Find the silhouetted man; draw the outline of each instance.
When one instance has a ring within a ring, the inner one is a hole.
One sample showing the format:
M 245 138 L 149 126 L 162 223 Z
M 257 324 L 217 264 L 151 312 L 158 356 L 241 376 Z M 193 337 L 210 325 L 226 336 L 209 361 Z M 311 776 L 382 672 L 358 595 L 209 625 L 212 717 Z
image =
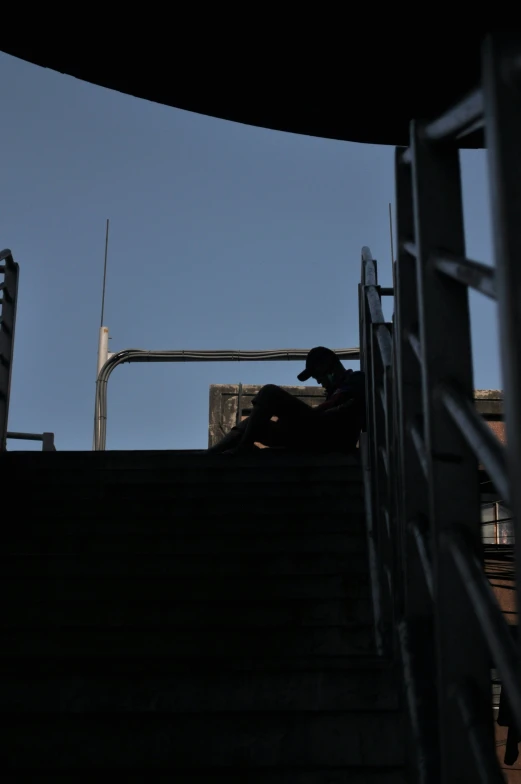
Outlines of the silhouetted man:
M 298 375 L 299 381 L 305 381 L 313 377 L 327 392 L 326 400 L 314 408 L 274 384 L 263 386 L 252 402 L 253 408 L 250 416 L 232 429 L 220 442 L 209 449 L 210 453 L 217 454 L 238 455 L 254 450 L 256 442 L 268 446 L 300 451 L 349 452 L 355 449 L 365 418 L 365 390 L 363 373 L 345 369 L 338 357 L 332 350 L 324 347 L 315 347 L 307 354 L 305 370 Z M 278 417 L 276 422 L 271 417 Z

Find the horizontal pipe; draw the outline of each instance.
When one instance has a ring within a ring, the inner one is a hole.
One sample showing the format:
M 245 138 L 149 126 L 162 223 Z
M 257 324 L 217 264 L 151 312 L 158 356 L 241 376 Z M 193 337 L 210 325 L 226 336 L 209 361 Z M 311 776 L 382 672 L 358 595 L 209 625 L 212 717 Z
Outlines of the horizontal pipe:
M 464 284 L 490 298 L 496 300 L 497 296 L 496 289 L 496 276 L 494 268 L 478 262 L 468 259 L 455 257 L 444 252 L 436 251 L 432 256 L 430 260 L 435 269 L 457 281 Z
M 392 287 L 380 287 L 380 296 L 394 296 L 394 288 Z
M 462 395 L 445 383 L 439 387 L 438 392 L 447 411 L 477 458 L 483 465 L 491 478 L 501 498 L 508 504 L 510 496 L 507 474 L 505 449 L 473 404 Z
M 244 361 L 296 361 L 305 359 L 310 349 L 288 349 L 257 351 L 225 350 L 152 350 L 128 349 L 113 354 L 105 364 L 118 364 L 134 362 L 207 362 Z M 340 359 L 358 360 L 360 356 L 359 348 L 350 348 L 348 349 L 332 349 Z
M 94 450 L 104 450 L 106 441 L 107 399 L 107 385 L 110 375 L 117 365 L 125 363 L 144 362 L 200 362 L 251 361 L 268 361 L 305 360 L 310 349 L 282 349 L 258 351 L 222 350 L 156 350 L 129 349 L 113 353 L 100 370 L 96 384 L 96 411 L 97 425 L 95 429 Z M 340 359 L 356 360 L 360 358 L 360 349 L 356 348 L 332 349 Z
M 435 120 L 427 124 L 423 129 L 422 133 L 423 137 L 430 141 L 440 141 L 452 138 L 460 138 L 468 132 L 477 130 L 482 125 L 484 110 L 484 100 L 481 88 L 477 88 L 468 95 L 461 101 Z

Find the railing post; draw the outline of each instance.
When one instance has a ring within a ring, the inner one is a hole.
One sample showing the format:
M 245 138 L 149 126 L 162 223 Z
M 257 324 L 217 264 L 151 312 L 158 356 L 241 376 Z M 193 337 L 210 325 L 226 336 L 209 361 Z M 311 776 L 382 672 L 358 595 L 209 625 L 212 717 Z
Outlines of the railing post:
M 394 291 L 395 295 L 394 332 L 397 460 L 396 512 L 399 520 L 399 556 L 398 567 L 401 577 L 401 616 L 400 643 L 407 697 L 413 707 L 409 709 L 413 742 L 411 750 L 415 757 L 411 762 L 415 766 L 419 784 L 439 784 L 439 754 L 437 686 L 433 606 L 428 580 L 418 547 L 422 537 L 429 556 L 429 513 L 427 479 L 412 436 L 412 428 L 422 422 L 423 405 L 421 362 L 413 347 L 419 335 L 418 292 L 415 260 L 405 251 L 405 244 L 414 237 L 414 223 L 411 168 L 403 159 L 403 149 L 397 147 L 395 155 L 397 242 L 397 260 L 394 267 Z M 424 708 L 418 716 L 416 709 L 418 703 Z
M 378 330 L 388 330 L 383 323 L 371 323 L 369 335 L 371 362 L 370 372 L 372 377 L 372 418 L 373 428 L 370 435 L 373 446 L 372 480 L 374 488 L 374 499 L 373 524 L 376 530 L 378 552 L 381 574 L 382 631 L 384 652 L 392 655 L 394 641 L 394 579 L 393 558 L 394 532 L 391 526 L 391 518 L 390 471 L 392 470 L 388 445 L 388 421 L 386 407 L 387 403 L 386 394 L 387 375 L 390 371 L 390 365 L 385 365 L 378 342 Z
M 361 367 L 365 374 L 366 407 L 367 413 L 367 432 L 363 437 L 363 448 L 362 452 L 365 483 L 366 517 L 377 650 L 382 654 L 393 654 L 395 627 L 394 620 L 394 539 L 391 483 L 392 459 L 391 435 L 392 399 L 390 378 L 392 374 L 392 342 L 389 333 L 390 326 L 384 321 L 377 279 L 377 265 L 368 248 L 363 247 L 362 255 L 361 282 L 359 288 Z
M 437 272 L 430 261 L 438 247 L 457 257 L 465 257 L 464 231 L 459 154 L 456 144 L 442 144 L 426 141 L 422 126 L 412 122 L 411 127 L 411 148 L 419 327 L 424 421 L 423 427 L 428 485 L 429 513 L 433 559 L 433 580 L 439 687 L 441 763 L 441 782 L 451 784 L 475 781 L 475 775 L 461 740 L 464 726 L 457 704 L 458 691 L 470 680 L 475 698 L 475 724 L 482 729 L 489 746 L 483 753 L 495 755 L 492 721 L 489 653 L 471 604 L 462 588 L 459 575 L 445 541 L 445 534 L 456 528 L 464 529 L 475 553 L 482 554 L 477 459 L 444 408 L 439 389 L 448 381 L 472 402 L 474 397 L 468 295 L 466 286 Z
M 42 451 L 56 451 L 54 443 L 54 433 L 48 432 L 44 432 L 42 436 Z
M 18 290 L 19 265 L 14 261 L 10 250 L 5 250 L 0 253 L 0 269 L 4 276 L 4 280 L 0 287 L 2 296 L 1 303 L 0 334 L 0 451 L 4 451 L 6 447 L 11 381 L 13 360 Z
M 376 442 L 374 430 L 374 391 L 372 327 L 370 313 L 366 298 L 366 271 L 367 261 L 364 247 L 362 251 L 361 270 L 361 282 L 359 286 L 360 366 L 365 378 L 366 422 L 366 433 L 362 435 L 362 450 L 366 503 L 370 506 L 366 511 L 366 519 L 371 576 L 373 611 L 375 626 L 376 647 L 379 653 L 383 655 L 386 645 L 384 597 L 385 596 L 383 567 L 380 549 L 381 536 L 378 527 L 377 499 L 378 495 L 375 469 L 376 465 Z M 374 286 L 377 282 L 377 262 L 371 259 L 374 278 L 370 280 Z
M 514 34 L 494 33 L 487 39 L 483 52 L 483 76 L 485 131 L 489 169 L 490 197 L 493 220 L 493 236 L 495 257 L 501 358 L 504 383 L 504 399 L 507 445 L 507 466 L 515 534 L 517 585 L 517 604 L 521 606 L 521 359 L 520 351 L 521 343 L 521 128 L 521 37 L 517 30 Z

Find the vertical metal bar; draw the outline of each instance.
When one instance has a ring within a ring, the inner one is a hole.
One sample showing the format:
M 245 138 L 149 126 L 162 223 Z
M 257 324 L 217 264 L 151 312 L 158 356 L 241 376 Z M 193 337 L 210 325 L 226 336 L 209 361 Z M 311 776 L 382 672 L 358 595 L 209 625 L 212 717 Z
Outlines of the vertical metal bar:
M 236 426 L 238 426 L 242 419 L 242 405 L 243 387 L 242 382 L 239 382 L 238 389 L 237 411 L 236 414 Z
M 399 503 L 403 524 L 403 561 L 407 572 L 403 573 L 404 589 L 404 612 L 408 619 L 431 616 L 432 605 L 414 540 L 408 531 L 409 522 L 428 517 L 428 490 L 408 424 L 417 422 L 423 415 L 423 402 L 421 365 L 408 339 L 410 333 L 417 334 L 419 326 L 417 280 L 415 260 L 405 250 L 405 243 L 414 237 L 411 167 L 402 161 L 402 150 L 397 148 L 395 154 L 396 190 L 398 244 L 395 271 L 395 359 L 397 395 L 399 402 L 398 438 L 399 442 L 398 468 L 402 481 Z
M 389 518 L 391 533 L 388 550 L 389 563 L 391 571 L 393 590 L 392 595 L 393 635 L 397 634 L 397 620 L 400 616 L 400 577 L 397 567 L 397 557 L 399 549 L 398 519 L 396 505 L 395 480 L 395 461 L 396 455 L 394 433 L 395 432 L 393 366 L 386 366 L 384 370 L 384 375 L 383 379 L 385 395 L 385 440 L 389 469 L 386 486 L 386 502 Z M 393 639 L 393 651 L 396 647 L 397 639 Z M 393 325 L 389 323 L 388 328 L 392 332 Z
M 385 514 L 386 506 L 388 501 L 387 492 L 387 470 L 380 447 L 386 445 L 386 419 L 380 393 L 384 386 L 384 371 L 375 331 L 382 326 L 371 324 L 369 335 L 371 366 L 368 370 L 372 378 L 371 420 L 373 429 L 370 435 L 373 448 L 372 478 L 374 503 L 373 510 L 373 524 L 377 539 L 377 546 L 379 565 L 379 578 L 382 591 L 381 599 L 382 611 L 382 618 L 381 629 L 384 651 L 389 654 L 392 652 L 394 620 L 392 613 L 392 599 L 387 575 L 392 566 L 390 559 L 390 539 Z
M 508 474 L 510 483 L 511 505 L 515 533 L 517 604 L 521 606 L 521 474 L 521 307 L 521 96 L 519 66 L 521 51 L 521 34 L 517 31 L 511 34 L 495 32 L 487 38 L 483 50 L 483 80 L 485 115 L 485 133 L 487 145 L 495 259 L 501 358 L 504 383 L 504 405 L 506 428 Z
M 400 564 L 403 617 L 402 640 L 402 656 L 408 701 L 418 701 L 417 710 L 410 718 L 413 735 L 416 739 L 414 752 L 416 773 L 421 784 L 439 784 L 439 743 L 436 664 L 432 602 L 428 585 L 413 533 L 412 522 L 428 520 L 428 488 L 412 437 L 409 425 L 421 419 L 423 408 L 421 365 L 408 338 L 409 333 L 418 334 L 418 292 L 415 260 L 405 251 L 405 243 L 414 240 L 414 220 L 412 194 L 412 175 L 410 165 L 403 161 L 403 150 L 397 147 L 395 154 L 397 253 L 394 278 L 395 308 L 394 318 L 395 386 L 397 421 L 397 454 L 395 459 L 396 469 L 400 479 L 396 501 L 400 524 Z M 407 643 L 412 647 L 404 652 L 403 647 Z
M 491 710 L 489 656 L 482 633 L 469 601 L 461 589 L 460 579 L 448 549 L 441 545 L 442 533 L 458 523 L 465 527 L 477 553 L 482 554 L 478 473 L 478 461 L 447 414 L 435 391 L 444 380 L 453 383 L 470 401 L 474 398 L 468 292 L 467 287 L 436 272 L 428 261 L 437 246 L 459 257 L 465 257 L 464 231 L 459 152 L 454 145 L 428 143 L 423 137 L 421 126 L 413 121 L 411 129 L 412 174 L 416 248 L 418 252 L 416 267 L 417 274 L 420 338 L 422 354 L 422 382 L 425 440 L 427 453 L 429 494 L 429 512 L 433 558 L 434 591 L 439 687 L 441 766 L 441 781 L 445 784 L 474 782 L 475 775 L 461 740 L 464 728 L 454 704 L 453 689 L 467 678 L 474 683 L 476 691 L 476 723 L 481 726 L 493 752 L 494 741 Z
M 359 287 L 360 365 L 365 379 L 366 421 L 366 431 L 363 435 L 362 442 L 364 449 L 364 481 L 366 504 L 369 508 L 366 511 L 367 532 L 370 561 L 373 611 L 375 627 L 375 640 L 377 649 L 380 655 L 384 653 L 384 642 L 382 596 L 383 591 L 381 561 L 379 551 L 379 533 L 377 529 L 377 523 L 375 497 L 375 467 L 376 463 L 373 420 L 371 412 L 374 392 L 372 372 L 372 343 L 370 339 L 371 329 L 370 312 L 367 306 L 366 291 L 366 264 L 364 252 L 362 252 L 361 271 L 361 283 Z M 374 264 L 376 272 L 376 262 Z
M 42 436 L 42 451 L 56 451 L 54 443 L 54 433 L 45 432 Z
M 369 463 L 371 474 L 371 497 L 370 502 L 372 506 L 373 534 L 378 549 L 378 532 L 376 528 L 377 511 L 376 504 L 375 472 L 377 459 L 376 454 L 377 450 L 373 430 L 373 402 L 375 394 L 374 380 L 372 372 L 373 364 L 373 343 L 371 337 L 372 331 L 370 310 L 367 306 L 365 283 L 365 266 L 364 259 L 362 259 L 362 283 L 360 291 L 360 296 L 363 327 L 363 349 L 361 358 L 363 354 L 363 368 L 365 376 L 365 384 L 367 415 L 366 419 L 368 452 Z M 376 272 L 377 271 L 376 262 L 374 262 Z
M 19 275 L 19 265 L 14 261 L 10 253 L 5 257 L 4 274 L 5 289 L 10 294 L 3 297 L 2 306 L 2 321 L 0 325 L 0 451 L 5 451 L 8 425 L 9 405 L 13 362 Z
M 393 511 L 395 519 L 395 605 L 398 617 L 403 619 L 404 611 L 405 570 L 404 549 L 404 540 L 406 533 L 404 521 L 402 491 L 403 481 L 401 465 L 402 465 L 402 449 L 401 424 L 403 417 L 400 390 L 398 382 L 398 357 L 399 325 L 397 299 L 396 294 L 397 288 L 396 261 L 393 261 L 393 279 L 394 301 L 393 326 L 393 364 L 392 387 L 393 419 L 392 428 L 393 450 L 393 464 L 395 468 L 393 472 Z

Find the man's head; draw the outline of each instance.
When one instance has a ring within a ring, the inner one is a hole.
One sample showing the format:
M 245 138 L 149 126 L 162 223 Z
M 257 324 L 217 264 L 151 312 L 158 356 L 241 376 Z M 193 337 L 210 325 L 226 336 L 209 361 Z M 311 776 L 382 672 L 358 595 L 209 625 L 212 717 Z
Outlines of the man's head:
M 310 350 L 306 359 L 306 368 L 298 376 L 299 381 L 306 381 L 311 378 L 313 378 L 326 389 L 330 389 L 338 375 L 346 371 L 335 353 L 330 349 L 320 346 Z

